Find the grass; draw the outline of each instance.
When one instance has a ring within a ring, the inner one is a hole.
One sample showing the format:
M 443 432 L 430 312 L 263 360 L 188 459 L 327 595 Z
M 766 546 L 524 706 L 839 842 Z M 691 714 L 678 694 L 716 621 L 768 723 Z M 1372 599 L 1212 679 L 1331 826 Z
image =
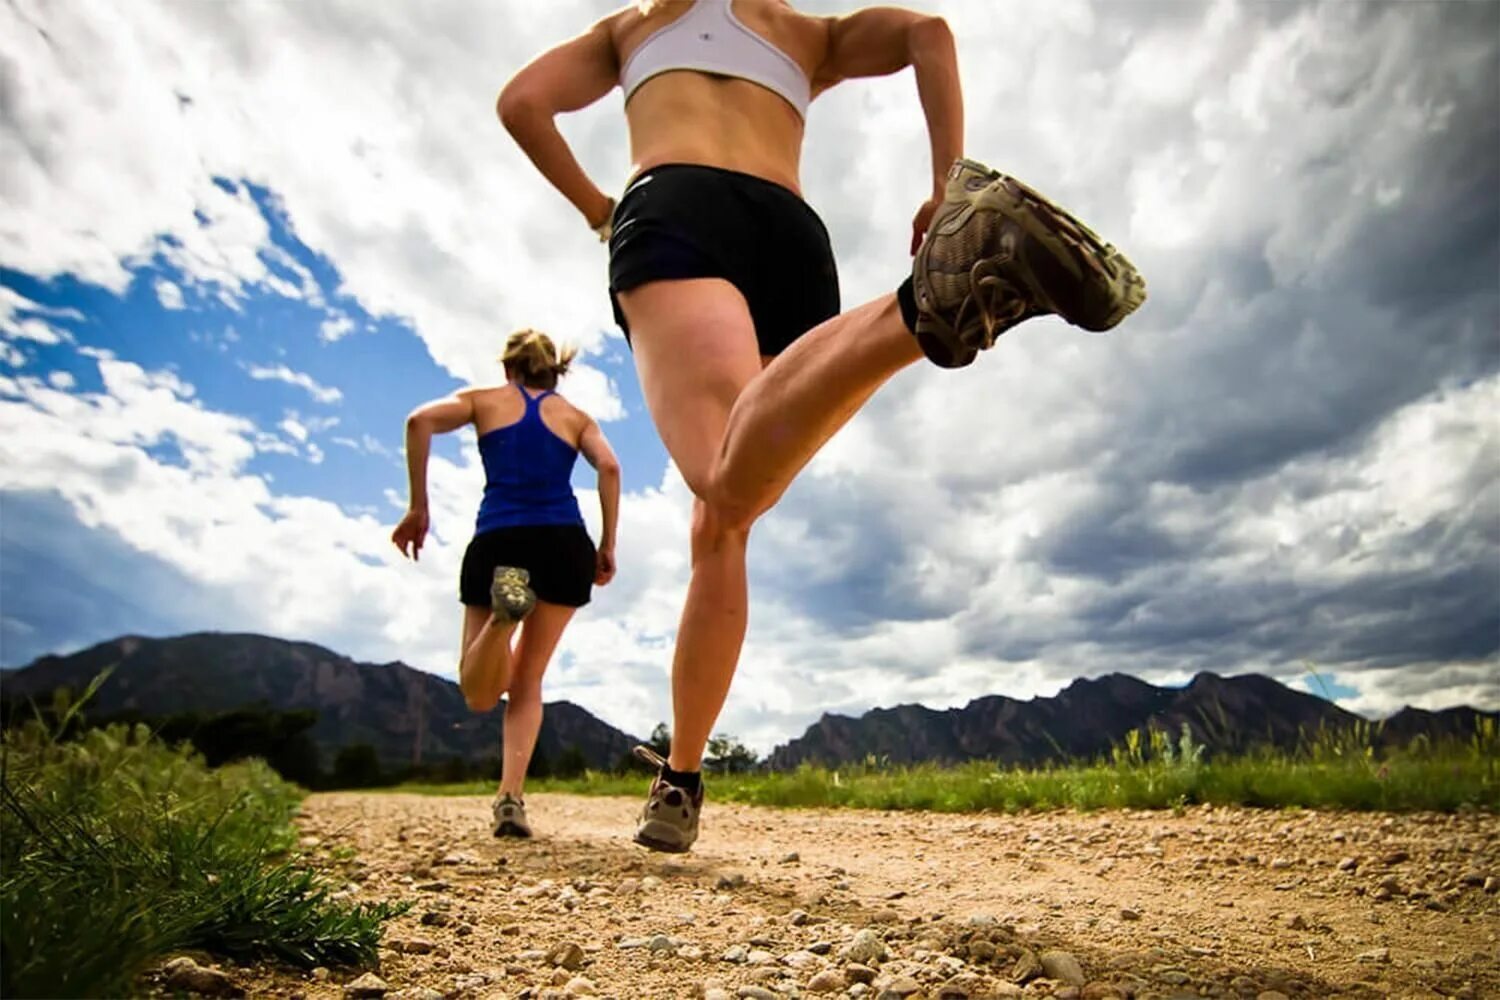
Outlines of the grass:
M 65 743 L 41 723 L 29 723 L 4 734 L 0 799 L 0 996 L 125 996 L 144 969 L 172 952 L 196 948 L 239 960 L 277 959 L 303 967 L 367 962 L 375 957 L 383 921 L 401 910 L 385 904 L 353 905 L 329 898 L 333 887 L 300 863 L 293 851 L 297 834 L 291 820 L 302 794 L 257 760 L 210 770 L 190 751 L 166 747 L 143 726 L 99 728 Z
M 1295 753 L 1268 752 L 1208 759 L 1187 731 L 1176 740 L 1158 732 L 1135 737 L 1104 761 L 1028 768 L 977 761 L 954 766 L 890 766 L 874 759 L 849 768 L 799 767 L 796 771 L 709 776 L 712 797 L 718 800 L 775 806 L 962 812 L 1124 808 L 1171 809 L 1198 804 L 1402 812 L 1500 808 L 1500 742 L 1493 726 L 1482 724 L 1472 740 L 1435 746 L 1423 744 L 1383 755 L 1374 751 L 1374 732 L 1317 734 Z M 530 790 L 595 795 L 642 796 L 647 781 L 639 774 L 587 773 L 579 779 L 531 781 Z M 473 782 L 451 785 L 405 785 L 401 791 L 439 795 L 491 794 L 493 783 Z

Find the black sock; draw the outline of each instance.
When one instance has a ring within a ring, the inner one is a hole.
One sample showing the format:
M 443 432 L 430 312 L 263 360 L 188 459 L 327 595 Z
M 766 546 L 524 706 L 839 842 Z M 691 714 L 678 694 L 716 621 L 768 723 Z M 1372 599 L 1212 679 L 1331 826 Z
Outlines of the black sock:
M 915 335 L 918 316 L 918 308 L 915 300 L 913 280 L 909 275 L 904 282 L 899 286 L 896 293 L 903 320 L 909 331 Z
M 700 788 L 702 783 L 700 771 L 684 772 L 675 771 L 668 765 L 663 767 L 662 774 L 663 779 L 669 784 L 682 789 L 694 795 Z

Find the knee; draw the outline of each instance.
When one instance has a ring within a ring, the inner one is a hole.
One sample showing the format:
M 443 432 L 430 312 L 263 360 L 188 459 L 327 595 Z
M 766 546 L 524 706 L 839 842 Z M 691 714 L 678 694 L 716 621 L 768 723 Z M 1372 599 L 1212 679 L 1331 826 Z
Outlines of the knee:
M 751 527 L 759 513 L 750 507 L 721 499 L 697 497 L 694 504 L 692 524 L 692 545 L 695 553 L 703 551 L 716 551 L 727 546 L 737 545 L 742 547 L 746 544 Z
M 500 699 L 500 692 L 489 693 L 470 690 L 465 690 L 463 694 L 466 705 L 470 711 L 477 714 L 488 712 L 495 708 Z

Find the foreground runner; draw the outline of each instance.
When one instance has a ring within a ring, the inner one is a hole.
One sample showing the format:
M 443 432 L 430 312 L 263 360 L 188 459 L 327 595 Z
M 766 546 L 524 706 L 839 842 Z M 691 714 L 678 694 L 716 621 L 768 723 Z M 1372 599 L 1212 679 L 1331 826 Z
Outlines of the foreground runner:
M 615 571 L 614 552 L 620 485 L 619 464 L 595 420 L 554 392 L 557 381 L 570 365 L 572 351 L 559 355 L 548 336 L 526 329 L 509 337 L 503 356 L 506 385 L 467 389 L 417 408 L 406 421 L 406 450 L 410 484 L 410 507 L 391 537 L 403 554 L 417 559 L 429 526 L 426 474 L 431 436 L 473 424 L 487 477 L 474 536 L 462 563 L 460 593 L 464 616 L 459 678 L 465 701 L 474 712 L 489 712 L 507 694 L 503 733 L 502 774 L 494 811 L 495 836 L 531 836 L 523 800 L 523 784 L 542 721 L 541 682 L 553 651 L 574 611 L 590 600 L 592 584 L 607 585 Z M 597 550 L 587 533 L 569 478 L 579 453 L 597 470 L 603 529 Z
M 829 19 L 802 15 L 780 0 L 640 0 L 529 63 L 501 91 L 497 113 L 538 169 L 610 244 L 610 289 L 617 320 L 630 338 L 642 389 L 661 438 L 695 497 L 691 578 L 673 660 L 673 728 L 669 760 L 646 754 L 658 768 L 635 840 L 657 850 L 686 851 L 696 839 L 702 801 L 701 758 L 736 669 L 747 622 L 746 546 L 750 529 L 824 443 L 891 376 L 925 356 L 944 368 L 967 365 L 1005 330 L 1029 317 L 1053 313 L 1089 330 L 1112 328 L 1144 300 L 1144 284 L 1128 261 L 1071 216 L 1022 184 L 962 158 L 963 108 L 954 41 L 944 20 L 901 9 L 873 8 Z M 840 316 L 836 272 L 826 229 L 800 196 L 799 165 L 807 104 L 845 79 L 890 74 L 911 65 L 931 138 L 932 190 L 913 217 L 913 275 L 895 291 Z M 555 125 L 555 115 L 591 104 L 621 86 L 636 172 L 617 205 L 585 175 Z

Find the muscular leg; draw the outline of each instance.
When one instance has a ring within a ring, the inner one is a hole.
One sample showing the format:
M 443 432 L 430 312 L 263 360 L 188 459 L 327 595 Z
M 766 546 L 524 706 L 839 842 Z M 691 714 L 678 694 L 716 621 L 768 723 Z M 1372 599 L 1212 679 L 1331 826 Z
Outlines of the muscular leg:
M 676 771 L 695 771 L 732 681 L 747 624 L 745 549 L 752 520 L 769 508 L 816 452 L 891 375 L 923 356 L 903 321 L 893 294 L 820 324 L 761 370 L 752 322 L 742 297 L 729 283 L 715 279 L 651 283 L 619 296 L 633 332 L 634 351 L 643 391 L 662 439 L 695 496 L 691 578 L 673 660 L 674 726 L 670 764 Z
M 462 651 L 459 667 L 459 683 L 467 705 L 474 712 L 487 712 L 496 705 L 509 682 L 511 669 L 511 641 L 515 626 L 511 624 L 501 625 L 496 622 L 489 607 L 465 605 L 465 613 Z
M 542 678 L 561 635 L 576 609 L 539 600 L 521 627 L 514 652 L 504 720 L 502 772 L 499 791 L 520 798 L 543 716 L 541 689 Z
M 680 623 L 673 662 L 673 734 L 669 764 L 677 771 L 698 771 L 704 747 L 730 687 L 744 637 L 747 620 L 746 548 L 749 524 L 733 527 L 701 498 L 709 493 L 730 413 L 743 388 L 761 373 L 762 363 L 747 305 L 737 290 L 718 278 L 652 283 L 619 296 L 632 328 L 634 353 L 643 393 L 664 443 L 695 497 L 692 529 L 692 575 Z
M 774 504 L 813 455 L 869 400 L 874 391 L 897 372 L 923 357 L 920 348 L 904 322 L 894 294 L 888 294 L 822 323 L 798 339 L 745 388 L 731 411 L 720 455 L 712 474 L 710 500 L 732 523 L 745 526 Z

